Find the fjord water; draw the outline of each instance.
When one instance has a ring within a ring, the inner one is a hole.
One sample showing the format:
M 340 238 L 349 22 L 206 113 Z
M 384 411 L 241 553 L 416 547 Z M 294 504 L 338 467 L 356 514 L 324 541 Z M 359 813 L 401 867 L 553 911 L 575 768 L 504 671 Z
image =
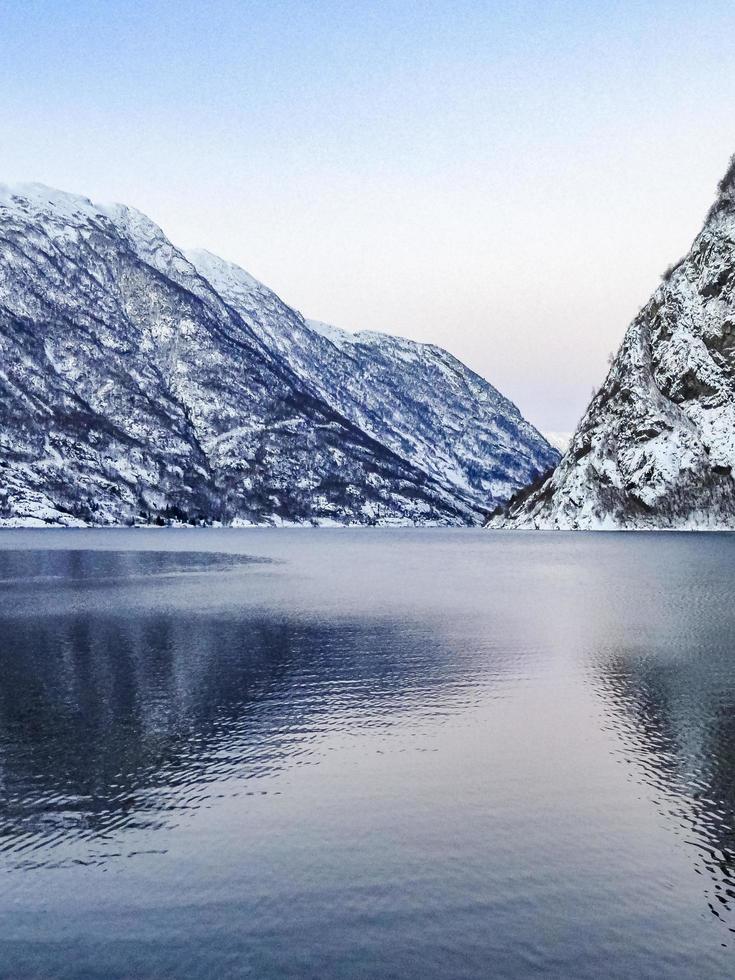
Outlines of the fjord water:
M 735 538 L 730 535 L 497 533 L 463 530 L 133 530 L 2 532 L 0 540 L 0 975 L 11 977 L 487 978 L 491 977 L 714 977 L 732 975 L 735 958 L 735 687 L 733 614 Z

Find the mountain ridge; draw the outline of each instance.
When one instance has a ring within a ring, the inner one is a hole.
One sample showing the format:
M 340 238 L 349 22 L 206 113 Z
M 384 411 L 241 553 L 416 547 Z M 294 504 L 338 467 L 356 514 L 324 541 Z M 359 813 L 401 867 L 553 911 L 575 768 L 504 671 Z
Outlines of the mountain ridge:
M 374 401 L 351 392 L 344 355 L 308 327 L 306 321 L 257 280 L 238 269 L 240 294 L 221 293 L 204 273 L 143 213 L 121 205 L 104 206 L 36 184 L 0 188 L 0 523 L 120 523 L 167 518 L 249 523 L 479 523 L 484 511 L 484 485 L 467 488 L 418 457 L 413 444 L 363 420 L 377 411 Z M 506 496 L 554 452 L 530 426 L 529 445 L 521 468 L 504 470 Z M 445 421 L 436 417 L 432 423 L 438 433 Z
M 285 305 L 278 296 L 243 270 L 209 253 L 189 250 L 187 255 L 218 292 L 268 344 L 278 348 L 321 398 L 402 457 L 411 459 L 448 489 L 487 505 L 508 496 L 509 474 L 514 486 L 525 485 L 558 456 L 538 431 L 523 418 L 515 405 L 493 386 L 440 347 L 373 331 L 351 333 L 316 320 L 309 320 Z M 451 394 L 463 390 L 467 396 L 455 403 Z M 411 370 L 410 387 L 405 384 L 405 371 Z

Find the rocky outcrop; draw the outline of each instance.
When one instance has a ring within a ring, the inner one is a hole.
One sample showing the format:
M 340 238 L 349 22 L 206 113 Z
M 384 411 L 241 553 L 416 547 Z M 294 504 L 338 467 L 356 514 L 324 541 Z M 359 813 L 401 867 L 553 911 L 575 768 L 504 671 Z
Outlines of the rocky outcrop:
M 652 297 L 631 324 L 602 386 L 593 398 L 556 470 L 541 486 L 521 494 L 491 522 L 495 526 L 527 528 L 734 528 L 735 518 L 735 157 L 703 227 L 686 256 L 667 272 Z

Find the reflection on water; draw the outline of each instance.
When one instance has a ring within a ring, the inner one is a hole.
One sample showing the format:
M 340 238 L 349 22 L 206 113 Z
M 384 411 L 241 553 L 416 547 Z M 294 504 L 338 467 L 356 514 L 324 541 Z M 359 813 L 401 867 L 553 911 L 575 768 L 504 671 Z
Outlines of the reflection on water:
M 441 653 L 441 640 L 422 624 L 292 620 L 285 609 L 275 618 L 247 610 L 225 620 L 191 614 L 150 612 L 138 617 L 100 612 L 47 616 L 33 603 L 9 627 L 0 647 L 0 735 L 3 785 L 0 848 L 17 868 L 74 860 L 98 864 L 116 855 L 116 833 L 128 827 L 152 831 L 177 822 L 185 811 L 211 804 L 222 781 L 232 780 L 231 796 L 249 792 L 252 781 L 278 771 L 285 760 L 303 766 L 319 759 L 310 737 L 345 726 L 382 725 L 405 706 L 420 703 L 427 713 L 440 701 L 443 712 L 468 699 L 466 680 Z M 18 590 L 31 585 L 40 597 L 44 590 L 143 582 L 147 579 L 236 570 L 254 560 L 243 556 L 122 552 L 62 551 L 33 553 L 0 552 L 0 568 Z M 400 648 L 393 642 L 400 631 Z
M 6 589 L 25 589 L 30 585 L 57 588 L 66 586 L 76 589 L 85 584 L 127 583 L 154 578 L 181 576 L 230 569 L 253 562 L 266 562 L 263 558 L 258 559 L 245 555 L 212 554 L 196 552 L 51 550 L 25 551 L 9 550 L 0 552 L 0 586 Z
M 378 725 L 419 698 L 427 712 L 439 698 L 445 711 L 451 709 L 451 691 L 460 685 L 440 667 L 411 678 L 412 648 L 433 640 L 420 630 L 402 637 L 400 660 L 395 657 L 389 628 L 357 624 L 333 627 L 252 619 L 223 627 L 208 620 L 175 622 L 156 616 L 132 629 L 122 620 L 73 618 L 66 622 L 36 623 L 3 643 L 0 667 L 5 681 L 0 695 L 0 736 L 3 746 L 3 791 L 1 845 L 26 865 L 40 848 L 43 861 L 59 859 L 52 850 L 76 837 L 110 840 L 116 830 L 132 824 L 152 830 L 180 817 L 180 811 L 205 805 L 210 799 L 207 786 L 233 777 L 240 784 L 235 792 L 248 792 L 249 781 L 277 771 L 285 759 L 300 766 L 315 761 L 318 751 L 310 746 L 310 731 L 333 731 L 346 724 Z M 370 650 L 369 664 L 361 663 L 360 655 Z
M 718 977 L 730 974 L 735 922 L 735 682 L 730 605 L 735 539 L 726 535 L 525 535 L 458 531 L 55 532 L 0 534 L 0 975 L 12 977 L 462 977 Z
M 613 712 L 614 726 L 624 740 L 626 761 L 634 775 L 656 791 L 656 804 L 676 835 L 692 848 L 693 869 L 708 881 L 703 891 L 711 913 L 735 933 L 735 681 L 729 635 L 719 636 L 729 647 L 700 645 L 684 662 L 641 655 L 635 651 L 607 662 L 601 676 L 600 692 Z

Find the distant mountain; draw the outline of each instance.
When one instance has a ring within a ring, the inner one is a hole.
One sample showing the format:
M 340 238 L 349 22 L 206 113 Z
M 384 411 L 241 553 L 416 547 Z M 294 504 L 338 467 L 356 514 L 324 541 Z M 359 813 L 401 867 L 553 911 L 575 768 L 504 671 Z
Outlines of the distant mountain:
M 568 447 L 572 437 L 573 433 L 564 431 L 545 431 L 543 434 L 548 442 L 561 453 L 564 453 Z
M 558 468 L 543 485 L 516 498 L 506 516 L 494 519 L 495 526 L 556 528 L 735 528 L 735 170 L 735 158 L 720 184 L 718 196 L 688 254 L 665 274 L 663 281 L 630 326 L 607 377 L 585 413 Z
M 17 189 L 0 187 L 0 523 L 118 523 L 169 518 L 244 522 L 477 523 L 493 500 L 502 500 L 545 468 L 556 454 L 507 400 L 445 352 L 388 338 L 375 343 L 375 359 L 357 352 L 374 345 L 360 338 L 353 351 L 326 337 L 246 273 L 203 253 L 192 253 L 190 262 L 144 214 L 121 206 L 100 207 L 85 199 L 32 184 Z

